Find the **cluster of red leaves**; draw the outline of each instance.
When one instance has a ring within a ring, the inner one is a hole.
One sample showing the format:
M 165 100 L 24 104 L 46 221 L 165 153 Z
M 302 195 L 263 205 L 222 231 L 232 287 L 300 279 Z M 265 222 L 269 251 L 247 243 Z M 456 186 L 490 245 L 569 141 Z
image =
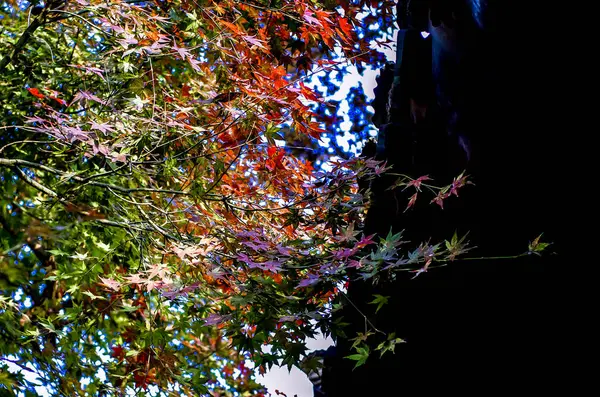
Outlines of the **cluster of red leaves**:
M 53 100 L 59 104 L 64 106 L 68 103 L 64 100 L 58 97 L 58 93 L 55 91 L 51 91 L 50 95 L 45 95 L 37 88 L 27 88 L 27 91 L 32 95 L 39 99 L 45 99 L 46 97 Z

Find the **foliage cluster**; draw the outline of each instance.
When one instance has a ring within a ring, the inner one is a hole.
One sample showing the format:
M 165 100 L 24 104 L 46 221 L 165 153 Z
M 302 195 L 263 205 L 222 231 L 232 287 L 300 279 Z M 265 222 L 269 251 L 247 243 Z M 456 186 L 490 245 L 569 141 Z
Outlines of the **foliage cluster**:
M 381 60 L 370 45 L 377 35 L 357 33 L 365 16 L 380 24 L 392 18 L 392 1 L 232 0 L 90 0 L 27 2 L 10 0 L 0 7 L 0 385 L 11 395 L 22 392 L 32 393 L 37 383 L 54 395 L 117 395 L 133 391 L 142 396 L 148 389 L 175 395 L 261 395 L 262 387 L 253 380 L 252 364 L 263 371 L 275 363 L 298 365 L 306 351 L 305 340 L 318 332 L 341 334 L 343 325 L 328 321 L 338 304 L 333 301 L 350 275 L 375 280 L 387 271 L 427 270 L 432 261 L 448 261 L 465 251 L 465 241 L 456 237 L 445 245 L 424 244 L 406 256 L 400 253 L 401 235 L 391 235 L 379 241 L 359 233 L 366 203 L 357 189 L 357 179 L 374 178 L 386 171 L 384 164 L 361 158 L 332 162 L 325 172 L 286 146 L 290 141 L 320 138 L 331 126 L 322 124 L 310 104 L 329 106 L 304 81 L 318 71 Z M 438 204 L 467 182 L 463 175 L 442 190 L 422 183 L 428 179 L 402 176 L 397 186 L 420 191 L 423 185 L 434 191 Z M 391 335 L 380 350 L 391 351 L 400 340 Z M 359 364 L 368 351 L 357 343 Z M 373 304 L 385 305 L 385 297 L 378 296 Z M 8 371 L 9 365 L 21 368 L 21 372 Z

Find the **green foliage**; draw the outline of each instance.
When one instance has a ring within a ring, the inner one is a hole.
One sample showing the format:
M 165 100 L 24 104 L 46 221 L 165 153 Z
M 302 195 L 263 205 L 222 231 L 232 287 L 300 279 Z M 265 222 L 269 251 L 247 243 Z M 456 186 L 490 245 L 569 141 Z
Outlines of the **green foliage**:
M 355 354 L 350 355 L 344 358 L 346 358 L 351 360 L 356 361 L 356 363 L 354 369 L 355 369 L 360 366 L 365 364 L 368 358 L 370 353 L 368 345 L 357 346 L 356 349 L 357 353 Z
M 375 299 L 374 300 L 370 302 L 370 304 L 377 305 L 375 312 L 376 314 L 384 305 L 388 304 L 390 296 L 383 296 L 378 294 L 374 294 Z
M 406 343 L 404 342 L 406 341 L 401 338 L 397 338 L 393 332 L 388 335 L 388 336 L 387 340 L 383 342 L 380 343 L 376 349 L 380 351 L 380 356 L 383 356 L 388 351 L 394 354 L 396 345 L 402 343 Z

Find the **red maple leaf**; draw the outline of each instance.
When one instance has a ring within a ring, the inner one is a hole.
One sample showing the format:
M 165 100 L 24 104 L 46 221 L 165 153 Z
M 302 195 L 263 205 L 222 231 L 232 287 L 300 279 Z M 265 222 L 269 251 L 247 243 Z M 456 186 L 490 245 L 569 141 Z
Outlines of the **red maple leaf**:
M 125 355 L 125 351 L 123 347 L 123 346 L 119 345 L 111 347 L 112 351 L 111 355 L 113 358 L 117 358 L 120 362 L 124 357 Z
M 321 101 L 321 100 L 317 94 L 311 89 L 304 84 L 305 83 L 300 82 L 301 94 L 307 99 L 313 101 Z
M 267 150 L 268 159 L 265 163 L 266 168 L 270 171 L 273 171 L 278 168 L 282 168 L 283 166 L 282 160 L 285 153 L 283 149 L 276 146 L 270 146 Z
M 418 193 L 415 193 L 409 200 L 409 202 L 405 210 L 405 212 L 415 204 L 417 197 Z
M 147 389 L 148 385 L 147 380 L 148 382 L 148 378 L 144 372 L 138 370 L 138 371 L 134 373 L 134 380 L 136 387 Z
M 37 88 L 27 88 L 28 92 L 38 98 L 42 99 L 45 98 L 45 94 L 44 96 Z
M 346 18 L 340 16 L 338 19 L 339 26 L 342 34 L 340 35 L 343 40 L 347 43 L 350 44 L 350 39 L 352 35 L 353 30 L 351 26 L 348 22 Z M 340 33 L 339 30 L 338 33 Z
M 431 180 L 432 179 L 428 176 L 423 176 L 411 181 L 407 184 L 407 188 L 413 186 L 418 190 L 416 191 L 420 191 L 420 189 L 422 182 L 427 180 Z
M 448 198 L 450 194 L 446 192 L 440 191 L 436 197 L 430 202 L 438 204 L 443 210 L 443 201 L 447 198 Z

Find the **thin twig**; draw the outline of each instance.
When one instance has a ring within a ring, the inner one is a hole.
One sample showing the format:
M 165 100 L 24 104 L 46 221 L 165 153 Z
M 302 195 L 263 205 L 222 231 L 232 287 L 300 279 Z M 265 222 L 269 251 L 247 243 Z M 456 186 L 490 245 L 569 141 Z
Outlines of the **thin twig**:
M 354 303 L 348 296 L 347 294 L 340 290 L 339 291 L 347 300 L 358 312 L 364 319 L 366 323 L 372 327 L 375 331 L 384 335 L 388 335 L 386 333 L 380 330 L 374 326 L 374 325 L 368 318 Z
M 56 198 L 60 201 L 63 201 L 63 199 L 59 197 L 57 193 L 36 181 L 31 178 L 23 171 L 19 167 L 15 167 L 15 168 L 17 172 L 21 177 L 27 183 L 38 190 L 52 197 Z

